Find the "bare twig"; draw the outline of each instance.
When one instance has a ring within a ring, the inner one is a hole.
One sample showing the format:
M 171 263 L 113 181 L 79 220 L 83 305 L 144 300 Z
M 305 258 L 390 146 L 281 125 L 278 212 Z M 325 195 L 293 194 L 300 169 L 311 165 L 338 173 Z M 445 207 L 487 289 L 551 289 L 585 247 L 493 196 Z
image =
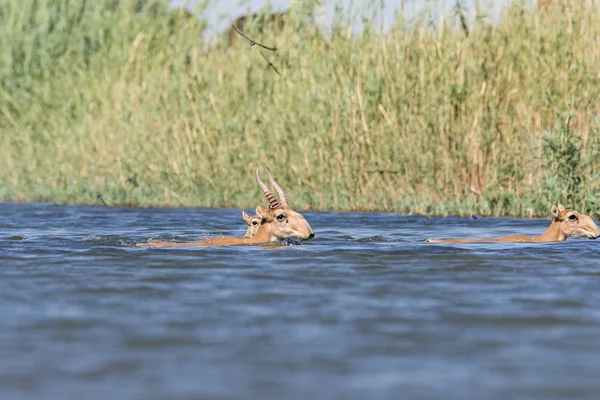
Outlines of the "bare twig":
M 388 174 L 397 174 L 402 173 L 402 171 L 394 170 L 369 170 L 365 172 L 367 173 L 371 173 Z
M 464 11 L 463 3 L 459 0 L 457 0 L 455 4 L 455 10 L 456 14 L 458 14 L 461 26 L 463 30 L 463 31 L 468 38 L 469 35 L 469 30 L 467 22 Z
M 262 44 L 248 37 L 239 30 L 238 30 L 234 24 L 232 24 L 232 28 L 241 36 L 247 40 L 249 41 L 251 47 L 252 46 L 257 45 L 267 50 L 272 51 L 277 51 L 277 48 L 273 47 L 269 47 Z
M 104 200 L 101 193 L 99 193 L 96 195 L 97 199 L 99 199 L 105 207 L 109 207 L 108 206 Z
M 277 69 L 265 55 L 261 52 L 260 51 L 261 56 L 268 62 L 267 68 L 272 68 L 279 76 L 283 76 L 281 74 Z

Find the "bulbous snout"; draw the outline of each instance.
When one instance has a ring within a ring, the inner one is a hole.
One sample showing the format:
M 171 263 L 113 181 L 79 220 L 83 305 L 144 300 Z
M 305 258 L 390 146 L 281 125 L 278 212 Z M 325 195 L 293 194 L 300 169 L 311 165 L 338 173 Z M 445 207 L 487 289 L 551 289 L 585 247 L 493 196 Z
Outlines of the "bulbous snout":
M 586 218 L 581 221 L 585 223 L 583 224 L 582 229 L 584 234 L 580 236 L 582 236 L 586 237 L 590 239 L 596 239 L 600 237 L 600 229 L 591 218 L 586 216 Z
M 312 229 L 309 224 L 305 221 L 303 221 L 305 222 L 298 227 L 297 226 L 296 232 L 298 236 L 299 239 L 303 240 L 307 240 L 311 239 L 315 237 L 315 235 Z
M 592 222 L 593 225 L 589 235 L 588 234 L 588 238 L 596 240 L 594 239 L 596 239 L 600 237 L 600 229 L 596 224 Z

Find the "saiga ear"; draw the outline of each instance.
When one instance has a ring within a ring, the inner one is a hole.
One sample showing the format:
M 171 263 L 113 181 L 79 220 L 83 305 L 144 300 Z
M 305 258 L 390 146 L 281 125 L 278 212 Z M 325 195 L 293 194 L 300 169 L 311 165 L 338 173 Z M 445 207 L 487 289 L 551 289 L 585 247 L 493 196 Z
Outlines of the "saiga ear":
M 244 220 L 249 223 L 250 223 L 251 218 L 249 217 L 245 211 L 242 211 L 242 215 Z
M 558 210 L 561 212 L 565 211 L 567 209 L 560 203 L 558 203 Z
M 553 205 L 551 208 L 551 212 L 553 216 L 559 220 L 561 220 L 561 218 L 559 210 L 556 206 Z
M 256 211 L 257 216 L 265 220 L 268 220 L 269 215 L 267 210 L 260 206 L 257 206 Z

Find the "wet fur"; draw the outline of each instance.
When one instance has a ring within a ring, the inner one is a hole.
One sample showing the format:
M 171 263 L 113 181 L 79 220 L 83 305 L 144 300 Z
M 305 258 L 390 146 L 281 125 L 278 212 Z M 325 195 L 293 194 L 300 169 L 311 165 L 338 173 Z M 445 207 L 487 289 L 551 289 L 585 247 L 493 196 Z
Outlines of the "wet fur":
M 564 241 L 569 237 L 586 237 L 590 239 L 597 239 L 600 235 L 600 230 L 591 217 L 573 210 L 566 209 L 560 202 L 557 206 L 551 206 L 552 220 L 550 225 L 542 235 L 534 237 L 517 235 L 497 238 L 486 238 L 456 239 L 452 238 L 446 239 L 427 239 L 426 242 L 443 243 L 465 243 L 488 242 L 540 243 L 545 242 L 560 242 Z
M 247 237 L 242 238 L 234 237 L 209 238 L 196 242 L 182 242 L 182 243 L 158 241 L 153 241 L 147 244 L 139 245 L 141 247 L 171 247 L 194 246 L 225 246 L 254 245 L 275 242 L 288 238 L 294 238 L 302 240 L 306 240 L 314 237 L 314 232 L 302 215 L 292 210 L 286 206 L 281 206 L 276 209 L 265 209 L 260 206 L 256 208 L 256 215 L 261 218 L 261 223 L 255 235 L 251 238 Z

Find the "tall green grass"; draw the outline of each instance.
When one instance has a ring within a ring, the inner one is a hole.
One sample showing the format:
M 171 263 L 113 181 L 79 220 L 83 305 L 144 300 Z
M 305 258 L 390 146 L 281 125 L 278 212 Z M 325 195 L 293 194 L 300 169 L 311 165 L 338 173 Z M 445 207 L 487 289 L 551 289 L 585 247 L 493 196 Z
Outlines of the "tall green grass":
M 562 2 L 541 14 L 521 3 L 507 7 L 497 22 L 478 16 L 466 35 L 457 18 L 427 15 L 406 22 L 400 14 L 392 30 L 381 35 L 368 17 L 359 32 L 352 32 L 351 21 L 338 15 L 331 30 L 325 31 L 314 24 L 315 5 L 302 1 L 291 7 L 283 33 L 267 29 L 261 34 L 249 23 L 245 32 L 263 43 L 277 45 L 279 52 L 266 54 L 284 76 L 279 78 L 266 64 L 259 51 L 240 38 L 228 47 L 226 37 L 208 45 L 201 41 L 205 23 L 168 8 L 168 0 L 126 1 L 6 0 L 0 12 L 0 200 L 41 201 L 99 204 L 98 193 L 111 205 L 254 206 L 265 202 L 252 176 L 256 165 L 270 165 L 295 209 L 386 210 L 432 214 L 547 215 L 550 204 L 558 201 L 591 213 L 600 212 L 598 151 L 600 143 L 600 10 L 582 1 Z

